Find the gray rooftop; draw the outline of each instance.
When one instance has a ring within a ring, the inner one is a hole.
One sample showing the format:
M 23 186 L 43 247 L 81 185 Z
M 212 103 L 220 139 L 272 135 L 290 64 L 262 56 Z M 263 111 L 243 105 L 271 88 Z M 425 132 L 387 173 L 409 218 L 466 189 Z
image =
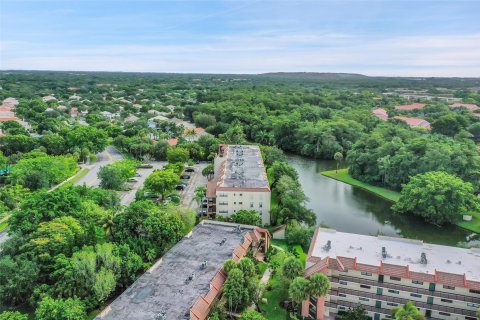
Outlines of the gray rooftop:
M 267 179 L 262 157 L 259 147 L 254 145 L 229 145 L 226 157 L 224 174 L 220 183 L 220 187 L 230 187 L 253 188 L 269 188 L 269 184 Z
M 243 228 L 240 232 L 235 225 L 224 223 L 207 223 L 197 225 L 193 230 L 190 237 L 185 237 L 170 250 L 152 267 L 124 292 L 95 319 L 101 320 L 126 319 L 148 320 L 159 319 L 189 319 L 189 309 L 201 295 L 206 295 L 210 288 L 210 282 L 223 265 L 226 260 L 231 258 L 234 248 L 242 243 L 245 233 L 252 230 Z M 203 269 L 201 265 L 206 260 L 208 265 Z M 195 274 L 192 280 L 186 279 L 194 273 Z M 226 239 L 222 245 L 222 239 Z

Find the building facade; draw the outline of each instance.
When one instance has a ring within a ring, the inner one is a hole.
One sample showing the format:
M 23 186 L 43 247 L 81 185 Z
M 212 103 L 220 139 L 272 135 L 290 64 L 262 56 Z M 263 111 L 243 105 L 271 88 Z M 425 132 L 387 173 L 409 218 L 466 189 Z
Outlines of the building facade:
M 217 155 L 214 162 L 214 177 L 207 185 L 207 196 L 208 200 L 207 211 L 208 215 L 214 215 L 218 214 L 227 217 L 231 216 L 240 210 L 253 210 L 257 211 L 261 214 L 262 224 L 266 225 L 270 224 L 270 208 L 271 192 L 261 154 L 259 147 L 252 145 L 220 145 Z
M 381 236 L 376 237 L 338 232 L 334 230 L 320 228 L 315 233 L 309 250 L 305 274 L 306 278 L 318 272 L 326 274 L 330 278 L 331 286 L 329 292 L 325 297 L 312 297 L 302 304 L 302 316 L 311 319 L 326 319 L 361 304 L 371 318 L 375 320 L 392 319 L 391 314 L 393 308 L 402 306 L 411 300 L 427 319 L 476 320 L 475 312 L 480 306 L 480 249 L 466 249 L 422 243 L 422 241 Z

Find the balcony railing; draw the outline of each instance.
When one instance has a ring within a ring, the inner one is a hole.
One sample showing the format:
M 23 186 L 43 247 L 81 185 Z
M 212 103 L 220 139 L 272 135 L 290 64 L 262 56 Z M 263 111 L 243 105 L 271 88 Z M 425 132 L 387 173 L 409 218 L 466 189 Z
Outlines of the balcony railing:
M 383 301 L 396 303 L 402 305 L 412 300 L 402 298 L 382 295 L 378 295 L 374 293 L 367 292 L 344 288 L 340 288 L 336 289 L 330 289 L 330 295 L 336 296 L 340 293 L 346 294 Z M 475 317 L 475 311 L 466 310 L 461 308 L 451 307 L 435 304 L 430 304 L 423 302 L 415 301 L 415 305 L 420 308 L 428 309 L 450 313 L 452 313 L 467 316 Z
M 348 301 L 344 301 L 340 299 L 335 299 L 334 301 L 326 302 L 325 301 L 325 306 L 328 307 L 332 308 L 336 308 L 339 306 L 341 306 L 354 309 L 358 304 L 359 303 L 355 303 Z M 367 311 L 388 315 L 390 316 L 392 311 L 389 309 L 381 308 L 377 308 L 373 306 L 366 305 L 362 305 L 362 308 Z M 441 320 L 441 319 L 430 317 L 426 319 L 433 320 Z
M 331 277 L 331 281 L 336 283 L 340 280 L 349 281 L 357 283 L 390 289 L 393 289 L 401 291 L 406 291 L 411 293 L 415 293 L 443 298 L 448 299 L 469 302 L 473 303 L 480 304 L 480 297 L 474 297 L 448 293 L 436 291 L 430 291 L 426 289 L 413 287 L 414 286 L 408 286 L 384 282 L 380 282 L 373 280 L 359 278 L 348 276 L 341 275 L 337 277 Z

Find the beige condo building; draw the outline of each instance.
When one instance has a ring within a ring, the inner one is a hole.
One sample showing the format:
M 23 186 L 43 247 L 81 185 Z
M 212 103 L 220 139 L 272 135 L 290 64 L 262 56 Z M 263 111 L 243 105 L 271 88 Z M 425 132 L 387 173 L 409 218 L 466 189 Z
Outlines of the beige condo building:
M 400 307 L 409 301 L 413 302 L 427 319 L 476 320 L 475 312 L 480 306 L 480 249 L 468 249 L 424 243 L 418 240 L 380 236 L 369 236 L 340 232 L 330 229 L 318 228 L 314 235 L 308 255 L 305 278 L 319 272 L 326 274 L 332 283 L 329 292 L 325 297 L 312 297 L 302 303 L 302 315 L 309 319 L 333 319 L 337 313 L 347 310 L 361 304 L 371 318 L 375 320 L 392 319 L 391 312 L 394 307 Z
M 207 185 L 207 197 L 208 201 L 207 210 L 208 215 L 220 215 L 228 218 L 240 210 L 254 210 L 260 213 L 263 225 L 270 225 L 270 208 L 271 192 L 261 154 L 259 147 L 254 145 L 220 145 L 217 155 L 214 161 L 214 177 Z

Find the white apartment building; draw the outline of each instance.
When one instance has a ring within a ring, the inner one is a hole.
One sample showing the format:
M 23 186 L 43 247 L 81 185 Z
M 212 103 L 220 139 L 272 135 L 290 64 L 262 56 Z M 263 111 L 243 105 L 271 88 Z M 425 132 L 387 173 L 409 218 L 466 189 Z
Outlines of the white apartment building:
M 253 210 L 258 211 L 261 215 L 263 224 L 266 225 L 270 224 L 270 208 L 271 192 L 261 154 L 259 147 L 254 145 L 220 145 L 218 153 L 214 161 L 214 178 L 207 185 L 207 192 L 208 204 L 207 211 L 209 215 L 219 214 L 228 218 L 240 210 Z
M 309 277 L 315 273 L 321 272 L 327 275 L 332 283 L 329 292 L 325 297 L 312 297 L 302 303 L 302 315 L 309 319 L 325 319 L 332 318 L 338 313 L 361 304 L 371 318 L 375 320 L 392 319 L 391 314 L 392 308 L 402 306 L 411 300 L 427 319 L 476 320 L 475 312 L 480 306 L 480 249 L 468 249 L 423 243 L 423 241 L 382 236 L 369 236 L 340 232 L 330 229 L 318 228 L 314 235 L 308 255 L 305 276 Z

